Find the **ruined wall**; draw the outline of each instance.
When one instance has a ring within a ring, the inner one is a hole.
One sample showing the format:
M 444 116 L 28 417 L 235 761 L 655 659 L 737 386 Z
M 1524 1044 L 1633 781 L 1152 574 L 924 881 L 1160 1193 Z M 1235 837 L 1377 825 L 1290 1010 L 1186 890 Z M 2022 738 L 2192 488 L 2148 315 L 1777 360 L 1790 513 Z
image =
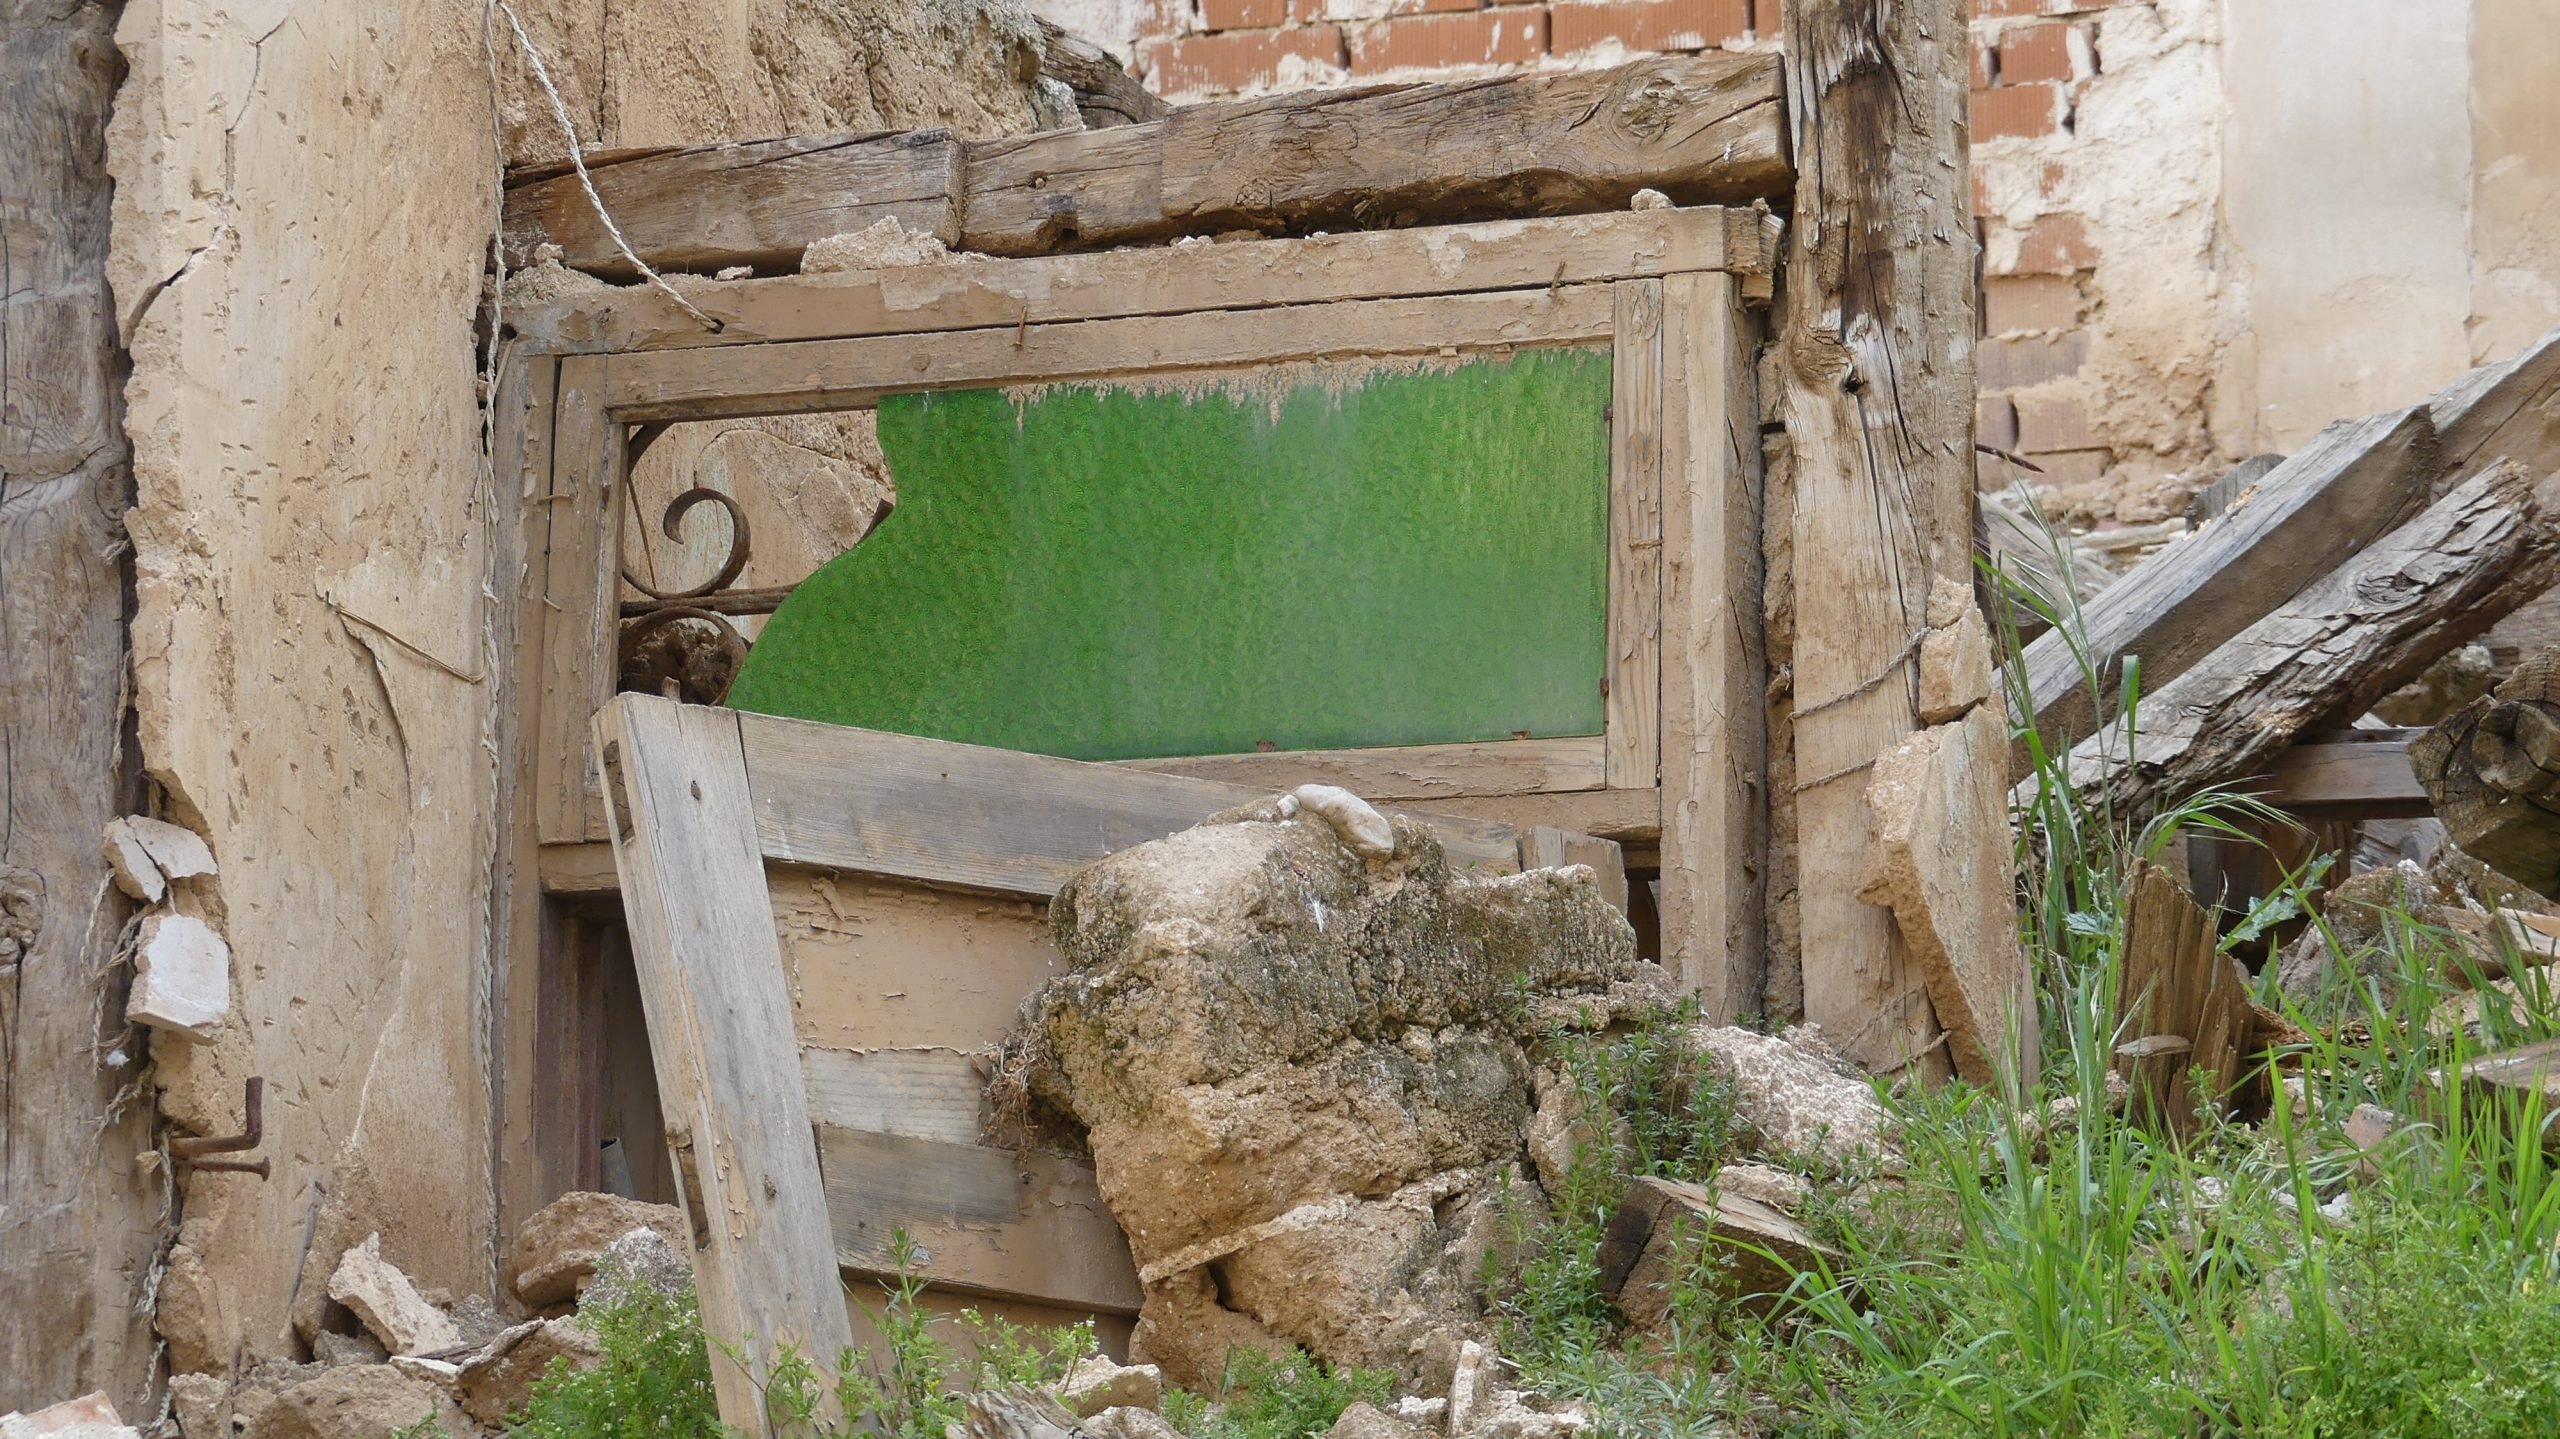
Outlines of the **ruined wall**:
M 291 1353 L 287 1314 L 299 1258 L 328 1189 L 352 1196 L 389 1256 L 431 1287 L 489 1292 L 492 1141 L 487 1075 L 488 882 L 496 838 L 492 737 L 506 658 L 492 652 L 493 605 L 516 581 L 489 573 L 487 535 L 514 493 L 489 494 L 480 468 L 474 324 L 500 177 L 482 0 L 317 5 L 280 0 L 134 0 L 116 34 L 130 67 L 109 138 L 116 188 L 110 277 L 134 362 L 127 394 L 138 498 L 130 523 L 139 581 L 133 683 L 145 763 L 179 817 L 209 837 L 223 867 L 209 906 L 235 951 L 235 1011 L 214 1039 L 154 1046 L 167 1113 L 200 1133 L 236 1129 L 242 1077 L 264 1075 L 270 1181 L 212 1174 L 193 1180 L 160 1313 L 181 1369 Z M 979 134 L 1026 129 L 1035 57 L 1022 11 L 961 0 L 515 0 L 591 144 L 680 143 L 791 131 L 947 124 Z M 497 64 L 502 142 L 511 156 L 557 153 L 559 136 L 509 53 Z

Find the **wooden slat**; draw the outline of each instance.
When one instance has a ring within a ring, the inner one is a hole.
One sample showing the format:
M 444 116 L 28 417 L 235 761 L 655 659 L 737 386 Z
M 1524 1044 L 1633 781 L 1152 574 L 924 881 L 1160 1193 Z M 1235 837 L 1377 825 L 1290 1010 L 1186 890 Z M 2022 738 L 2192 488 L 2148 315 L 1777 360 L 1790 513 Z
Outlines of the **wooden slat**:
M 761 1386 L 782 1355 L 833 1356 L 853 1341 L 833 1266 L 834 1251 L 789 999 L 773 925 L 736 713 L 625 694 L 596 717 L 595 736 L 606 767 L 610 824 L 659 1089 L 680 1179 L 695 1215 L 694 1264 L 701 1317 L 712 1346 L 722 1419 L 743 1433 L 762 1433 Z
M 1024 255 L 1236 230 L 1389 228 L 1478 218 L 1620 209 L 1641 187 L 1659 189 L 1681 203 L 1754 199 L 1782 194 L 1787 179 L 1777 65 L 1767 56 L 1713 54 L 1652 57 L 1606 71 L 1551 72 L 1436 85 L 1369 87 L 1179 108 L 1159 122 L 1094 132 L 1051 132 L 970 145 L 962 245 L 989 254 Z
M 710 347 L 1255 308 L 1387 297 L 1491 292 L 1719 269 L 1766 273 L 1775 257 L 1753 211 L 1705 207 L 1548 218 L 994 261 L 975 258 L 879 270 L 684 285 L 689 300 L 723 326 L 710 332 L 653 287 L 632 287 L 509 312 L 510 323 L 539 346 L 564 352 Z
M 818 1125 L 974 1146 L 981 1138 L 986 1082 L 969 1053 L 947 1048 L 900 1048 L 857 1051 L 804 1046 L 800 1052 L 812 1117 Z
M 1142 1298 L 1125 1238 L 1099 1196 L 1091 1167 L 1071 1159 L 1029 1151 L 1013 1151 L 827 1126 L 818 1129 L 818 1158 L 825 1175 L 825 1201 L 834 1226 L 836 1260 L 849 1270 L 876 1275 L 888 1271 L 893 1230 L 903 1229 L 926 1253 L 919 1270 L 931 1283 L 945 1288 L 1035 1300 L 1108 1314 L 1134 1314 Z
M 2298 744 L 2282 752 L 2270 767 L 2264 782 L 2243 782 L 2273 805 L 2297 814 L 2350 816 L 2358 818 L 2417 818 L 2433 813 L 2427 795 L 2411 767 L 2408 753 L 2409 739 L 2417 732 L 2371 731 L 2373 737 Z
M 608 841 L 579 841 L 539 845 L 538 870 L 541 893 L 564 897 L 617 895 L 621 885 Z
M 1652 788 L 1660 779 L 1662 680 L 1663 285 L 1659 280 L 1629 280 L 1615 285 L 1608 603 L 1609 654 L 1606 697 L 1607 784 L 1615 788 Z
M 1765 964 L 1761 894 L 1766 836 L 1758 415 L 1753 347 L 1732 276 L 1702 273 L 1664 281 L 1664 548 L 1662 770 L 1662 960 L 1719 1023 L 1757 1011 Z
M 601 819 L 593 801 L 598 779 L 588 747 L 590 722 L 619 679 L 615 648 L 619 627 L 614 604 L 616 550 L 610 538 L 625 458 L 624 430 L 604 412 L 605 367 L 599 359 L 573 358 L 561 361 L 555 409 L 547 553 L 542 560 L 544 586 L 539 621 L 544 633 L 535 801 L 542 843 L 602 839 Z
M 588 162 L 597 193 L 637 253 L 657 269 L 710 271 L 733 265 L 790 268 L 816 239 L 865 228 L 885 218 L 949 244 L 958 240 L 961 146 L 946 129 L 908 133 L 799 136 L 638 153 L 616 163 Z M 537 245 L 560 245 L 569 268 L 618 279 L 638 278 L 610 236 L 573 172 L 512 186 L 504 199 L 507 264 L 529 266 Z
M 1077 870 L 1119 849 L 1185 829 L 1219 811 L 1267 796 L 1259 789 L 899 735 L 745 714 L 741 716 L 763 853 L 773 860 L 866 872 L 961 888 L 1047 897 Z M 1435 817 L 1434 827 L 1455 863 L 1501 872 L 1517 868 L 1517 838 L 1507 826 Z
M 1543 824 L 1613 840 L 1625 845 L 1651 845 L 1659 839 L 1662 802 L 1659 789 L 1625 790 L 1608 789 L 1567 793 L 1476 797 L 1412 802 L 1409 807 L 1417 812 L 1482 819 L 1522 828 Z
M 1064 969 L 1047 924 L 1046 899 L 956 893 L 876 876 L 768 866 L 769 891 L 795 1005 L 796 1029 L 802 1045 L 847 1050 L 931 1047 L 966 1053 L 992 1045 L 1014 1027 L 1021 1001 Z
M 2560 393 L 2560 329 L 2554 330 L 2507 362 L 2479 367 L 2432 399 L 2429 409 L 2437 432 L 2442 471 L 2431 494 L 2438 498 L 2482 467 L 2500 458 L 2514 458 L 2539 475 L 2560 469 L 2560 406 L 2552 402 Z
M 693 349 L 615 356 L 609 363 L 609 407 L 625 421 L 689 419 L 867 405 L 886 393 L 1063 381 L 1100 376 L 1363 356 L 1424 355 L 1606 339 L 1612 324 L 1611 296 L 1605 284 L 1480 295 L 1359 301 L 1212 315 L 1132 318 L 923 335 L 822 341 L 741 350 Z
M 1116 762 L 1122 768 L 1189 776 L 1270 791 L 1312 782 L 1337 785 L 1374 802 L 1579 791 L 1603 788 L 1606 780 L 1602 738 L 1596 736 L 1347 750 L 1285 751 L 1142 759 Z

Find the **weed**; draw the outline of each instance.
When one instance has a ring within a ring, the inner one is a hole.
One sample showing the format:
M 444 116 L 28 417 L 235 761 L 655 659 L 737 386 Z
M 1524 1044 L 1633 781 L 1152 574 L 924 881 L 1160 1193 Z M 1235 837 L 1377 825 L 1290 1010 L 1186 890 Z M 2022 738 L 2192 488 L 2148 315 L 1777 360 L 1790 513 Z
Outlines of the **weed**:
M 1305 1439 L 1326 1433 L 1355 1400 L 1384 1405 L 1392 1393 L 1392 1375 L 1372 1370 L 1331 1371 L 1300 1350 L 1280 1357 L 1240 1348 L 1231 1353 L 1214 1400 L 1166 1405 L 1166 1416 L 1181 1431 L 1198 1439 Z
M 579 1370 L 558 1359 L 532 1388 L 526 1407 L 504 1426 L 511 1439 L 726 1439 L 717 1412 L 709 1355 L 692 1294 L 667 1295 L 642 1281 L 614 1284 L 615 1301 L 582 1309 L 578 1321 L 595 1336 L 600 1357 L 594 1368 Z

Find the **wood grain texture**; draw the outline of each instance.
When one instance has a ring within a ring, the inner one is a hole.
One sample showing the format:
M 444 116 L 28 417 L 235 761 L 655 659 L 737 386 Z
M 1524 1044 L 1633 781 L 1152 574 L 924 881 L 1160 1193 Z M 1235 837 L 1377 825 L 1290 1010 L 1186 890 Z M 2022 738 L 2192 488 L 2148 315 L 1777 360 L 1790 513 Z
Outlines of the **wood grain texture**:
M 653 287 L 631 287 L 509 312 L 510 323 L 537 346 L 564 352 L 716 347 L 1290 305 L 1385 297 L 1529 289 L 1714 269 L 1766 274 L 1777 258 L 1753 211 L 1703 207 L 1558 217 L 1017 259 L 994 264 L 979 257 L 880 270 L 717 282 L 679 281 L 690 302 L 723 325 L 709 331 Z
M 1886 8 L 1855 0 L 1786 0 L 1783 11 L 1793 149 L 1798 171 L 1775 373 L 1793 458 L 1793 722 L 1800 940 L 1805 1012 L 1847 1056 L 1877 1072 L 1946 1072 L 1921 973 L 1885 912 L 1855 896 L 1871 826 L 1864 795 L 1866 768 L 1917 725 L 1913 660 L 1933 576 L 1970 580 L 1973 487 L 1974 246 L 1969 211 L 1967 6 L 1960 0 L 1927 0 Z
M 1730 275 L 1690 275 L 1663 282 L 1663 461 L 1662 960 L 1718 1023 L 1757 1011 L 1766 963 L 1762 929 L 1767 803 L 1762 699 L 1765 683 L 1761 617 L 1759 413 L 1751 327 Z
M 948 1289 L 1029 1299 L 1106 1314 L 1134 1314 L 1142 1296 L 1123 1233 L 1100 1198 L 1092 1169 L 1083 1162 L 1033 1151 L 1013 1151 L 823 1125 L 818 1132 L 818 1155 L 826 1177 L 825 1200 L 834 1224 L 837 1261 L 848 1270 L 876 1276 L 891 1271 L 892 1230 L 903 1229 L 924 1251 L 918 1270 L 931 1284 Z
M 1638 790 L 1608 790 L 1413 801 L 1408 807 L 1419 813 L 1480 819 L 1522 828 L 1543 824 L 1613 840 L 1625 845 L 1653 845 L 1661 834 L 1662 791 L 1651 789 Z
M 1659 280 L 1634 280 L 1615 285 L 1616 314 L 1613 341 L 1608 632 L 1609 660 L 1606 675 L 1606 782 L 1613 788 L 1651 788 L 1660 782 L 1662 685 L 1663 453 L 1663 286 Z
M 982 1132 L 986 1082 L 970 1053 L 948 1048 L 894 1048 L 850 1050 L 805 1046 L 799 1051 L 813 1119 L 819 1125 L 963 1145 L 977 1145 Z
M 2293 814 L 2378 819 L 2423 817 L 2433 812 L 2426 792 L 2411 768 L 2409 731 L 2354 732 L 2360 737 L 2298 743 L 2276 755 L 2262 782 L 2244 781 L 2242 786 L 2260 793 L 2270 803 Z
M 1607 781 L 1603 738 L 1587 736 L 1468 744 L 1398 746 L 1368 749 L 1284 751 L 1114 761 L 1123 768 L 1189 776 L 1270 791 L 1312 782 L 1337 785 L 1373 802 L 1585 791 L 1603 788 Z
M 724 1422 L 746 1433 L 762 1432 L 761 1386 L 781 1355 L 835 1355 L 853 1340 L 833 1261 L 835 1253 L 793 1020 L 765 879 L 736 713 L 625 694 L 596 717 L 595 728 L 635 967 L 641 985 L 661 1103 L 680 1177 L 696 1215 L 694 1257 L 698 1296 Z
M 893 734 L 740 714 L 763 853 L 776 861 L 858 871 L 965 889 L 1048 897 L 1077 870 L 1112 852 L 1185 829 L 1220 811 L 1268 796 L 1265 790 Z M 1508 826 L 1436 816 L 1432 824 L 1454 864 L 1496 872 L 1517 870 L 1517 836 Z
M 1781 194 L 1787 178 L 1777 66 L 1769 57 L 1713 54 L 1651 57 L 1605 71 L 1538 73 L 1445 84 L 1375 86 L 1182 107 L 1155 123 L 1093 132 L 1051 132 L 970 145 L 961 245 L 1005 256 L 1094 248 L 1224 231 L 1392 228 L 1469 219 L 1620 209 L 1641 187 L 1659 189 L 1681 204 L 1746 200 Z
M 129 906 L 108 884 L 99 841 L 107 820 L 142 807 L 139 762 L 125 747 L 130 550 L 122 520 L 135 495 L 119 397 L 125 371 L 106 274 L 111 189 L 104 132 L 124 69 L 113 42 L 118 5 L 0 3 L 0 336 L 0 772 L 0 1296 L 0 1410 L 33 1409 L 100 1388 L 130 1417 L 156 1412 L 148 1289 L 167 1214 L 160 1178 L 131 1160 L 151 1146 L 151 1104 L 118 1107 L 114 1097 L 128 1075 L 91 1062 L 101 1012 L 120 1014 L 125 1000 L 110 959 Z
M 2248 975 L 2234 958 L 2218 950 L 2215 923 L 2166 870 L 2138 860 L 2128 878 L 2117 1006 L 2125 1032 L 2136 1042 L 2117 1051 L 2119 1071 L 2136 1086 L 2135 1111 L 2165 1131 L 2182 1135 L 2195 1132 L 2202 1108 L 2226 1109 L 2242 1083 L 2254 1021 L 2249 1001 Z M 2208 1077 L 2206 1090 L 2199 1094 L 2192 1079 L 2198 1070 Z
M 2068 763 L 2085 798 L 2105 797 L 2119 815 L 2141 814 L 2207 784 L 2260 773 L 2297 734 L 2347 722 L 2431 663 L 2551 585 L 2560 572 L 2560 528 L 2535 498 L 2533 476 L 2507 462 L 2469 481 L 2217 649 L 2172 682 L 2144 696 L 2131 755 L 2121 720 L 2073 748 Z
M 2491 694 L 2481 696 L 2414 738 L 2408 746 L 2408 764 L 2454 844 L 2473 857 L 2543 895 L 2560 898 L 2560 647 L 2527 654 Z
M 961 146 L 946 129 L 913 132 L 800 136 L 590 158 L 588 168 L 598 194 L 638 256 L 659 270 L 709 272 L 735 264 L 789 270 L 811 242 L 894 218 L 906 229 L 952 243 L 958 240 Z M 617 279 L 637 279 L 573 173 L 512 184 L 506 193 L 504 230 L 509 267 L 526 267 L 541 244 L 559 245 L 568 268 Z
M 2560 468 L 2560 329 L 2556 329 L 2506 362 L 2479 367 L 2433 398 L 2429 410 L 2437 433 L 2442 469 L 2430 497 L 2439 499 L 2455 485 L 2498 459 L 2514 459 L 2540 475 Z
M 1068 86 L 1087 131 L 1160 119 L 1172 108 L 1168 102 L 1150 92 L 1125 68 L 1122 60 L 1044 17 L 1035 17 L 1041 32 L 1042 75 Z
M 1046 896 L 1036 899 L 950 892 L 877 876 L 768 865 L 768 886 L 793 997 L 797 1031 L 803 1046 L 861 1051 L 927 1047 L 959 1054 L 991 1046 L 1014 1026 L 1022 1000 L 1065 968 L 1048 930 Z
M 1599 341 L 1609 335 L 1614 313 L 1608 285 L 1585 285 L 1465 296 L 1370 300 L 1210 315 L 1130 318 L 896 337 L 816 341 L 731 352 L 712 348 L 615 356 L 607 373 L 607 406 L 622 420 L 697 419 L 796 410 L 858 408 L 887 393 L 1041 383 L 1115 375 L 1363 356 L 1432 354 Z
M 534 802 L 540 841 L 547 844 L 604 838 L 595 799 L 597 778 L 589 743 L 592 716 L 611 695 L 618 678 L 617 548 L 611 538 L 627 451 L 624 428 L 606 414 L 606 361 L 581 357 L 560 362 L 553 412 L 550 488 L 543 502 L 548 521 L 544 551 L 526 558 L 544 577 L 539 611 L 528 620 L 541 626 L 542 673 L 539 700 Z
M 2111 698 L 2122 657 L 2139 655 L 2143 690 L 2157 690 L 2208 653 L 2412 515 L 2424 504 L 2439 461 L 2436 432 L 2424 405 L 2330 426 L 2247 489 L 2227 512 L 2143 562 L 2082 606 L 2085 653 Z M 2039 728 L 2052 748 L 2078 742 L 2097 726 L 2097 713 L 2071 636 L 2055 628 L 2026 645 L 2024 659 Z

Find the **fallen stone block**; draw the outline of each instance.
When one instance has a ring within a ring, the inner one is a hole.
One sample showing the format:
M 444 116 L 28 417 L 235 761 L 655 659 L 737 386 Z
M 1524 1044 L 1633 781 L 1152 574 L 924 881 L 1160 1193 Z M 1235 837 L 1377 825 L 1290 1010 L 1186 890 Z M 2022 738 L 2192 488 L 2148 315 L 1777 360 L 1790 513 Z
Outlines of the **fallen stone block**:
M 506 1330 L 477 1353 L 463 1358 L 452 1391 L 467 1416 L 487 1426 L 498 1427 L 527 1404 L 533 1385 L 549 1372 L 555 1361 L 565 1361 L 570 1369 L 593 1368 L 602 1357 L 595 1337 L 573 1319 L 533 1320 Z
M 433 1386 L 402 1374 L 385 1364 L 333 1367 L 276 1395 L 243 1430 L 240 1439 L 385 1439 L 427 1421 L 437 1424 L 450 1439 L 462 1439 L 470 1432 L 461 1411 Z
M 29 1412 L 0 1415 L 0 1439 L 137 1439 L 137 1431 L 124 1423 L 110 1399 L 100 1390 Z
M 131 898 L 148 903 L 156 903 L 167 893 L 167 884 L 164 876 L 126 820 L 121 818 L 107 822 L 103 835 L 102 856 L 118 889 Z
M 1089 1439 L 1184 1439 L 1180 1432 L 1154 1409 L 1135 1407 L 1108 1408 L 1083 1421 L 1080 1428 Z
M 1155 1409 L 1162 1398 L 1162 1370 L 1151 1364 L 1121 1365 L 1098 1353 L 1078 1361 L 1054 1390 L 1059 1401 L 1079 1418 L 1088 1418 L 1109 1408 Z
M 171 1415 L 178 1427 L 180 1439 L 232 1439 L 231 1383 L 215 1374 L 173 1374 L 168 1382 Z
M 1672 1290 L 1702 1258 L 1713 1257 L 1724 1263 L 1718 1274 L 1725 1290 L 1755 1310 L 1767 1310 L 1793 1283 L 1798 1273 L 1841 1258 L 1813 1239 L 1811 1233 L 1779 1210 L 1733 1193 L 1672 1180 L 1647 1178 L 1636 1181 L 1604 1232 L 1600 1255 L 1602 1287 L 1635 1329 L 1653 1329 L 1667 1316 Z
M 422 1297 L 406 1274 L 381 1256 L 379 1233 L 373 1233 L 361 1244 L 347 1250 L 332 1275 L 328 1291 L 331 1298 L 348 1307 L 391 1354 L 430 1354 L 459 1347 L 462 1335 L 452 1320 Z
M 537 1309 L 572 1301 L 594 1276 L 598 1260 L 613 1243 L 637 1228 L 655 1230 L 679 1255 L 690 1252 L 690 1232 L 682 1212 L 673 1206 L 646 1203 L 610 1194 L 581 1192 L 561 1196 L 530 1217 L 519 1230 L 501 1276 L 504 1287 L 526 1305 Z
M 1346 1407 L 1334 1424 L 1326 1432 L 1325 1439 L 1412 1439 L 1416 1432 L 1413 1426 L 1364 1401 L 1356 1401 Z
M 230 951 L 224 939 L 203 921 L 187 914 L 163 913 L 145 919 L 137 947 L 136 971 L 126 1011 L 127 1021 L 202 1038 L 227 1015 L 230 1005 Z
M 1846 1167 L 1876 1161 L 1889 1168 L 1899 1165 L 1899 1153 L 1888 1135 L 1888 1114 L 1869 1081 L 1849 1070 L 1811 1028 L 1800 1028 L 1780 1038 L 1734 1027 L 1696 1026 L 1687 1032 L 1687 1042 L 1735 1085 L 1735 1114 L 1748 1127 L 1760 1154 L 1783 1157 L 1815 1156 Z

